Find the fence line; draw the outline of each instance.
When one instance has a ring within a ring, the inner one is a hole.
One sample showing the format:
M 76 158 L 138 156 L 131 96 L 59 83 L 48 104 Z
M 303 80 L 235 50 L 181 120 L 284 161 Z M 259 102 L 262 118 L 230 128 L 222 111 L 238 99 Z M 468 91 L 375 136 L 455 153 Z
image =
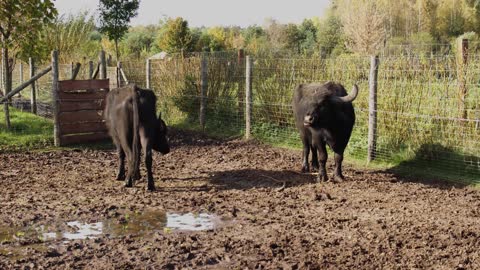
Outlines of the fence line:
M 466 115 L 459 111 L 459 80 L 458 65 L 454 57 L 381 57 L 378 73 L 378 99 L 375 105 L 379 107 L 371 112 L 377 112 L 378 125 L 374 130 L 378 135 L 374 156 L 381 161 L 393 162 L 402 160 L 425 166 L 425 162 L 441 173 L 441 168 L 454 168 L 459 172 L 454 176 L 457 181 L 480 180 L 480 103 L 480 64 L 474 60 L 480 56 L 471 54 L 464 76 L 464 85 L 469 90 L 464 100 Z M 354 102 L 357 119 L 346 154 L 362 160 L 367 159 L 368 108 L 369 58 L 357 57 L 338 59 L 286 59 L 252 58 L 252 112 L 249 133 L 247 129 L 245 110 L 247 102 L 239 98 L 245 89 L 246 67 L 244 62 L 239 63 L 236 56 L 219 58 L 208 57 L 208 81 L 206 101 L 205 131 L 220 136 L 243 136 L 250 133 L 252 138 L 284 146 L 299 147 L 300 141 L 294 125 L 291 104 L 292 92 L 297 83 L 332 80 L 341 82 L 349 90 L 354 83 L 359 83 L 360 95 Z M 145 87 L 145 77 L 151 77 L 151 86 L 160 98 L 159 106 L 168 123 L 185 128 L 200 129 L 199 120 L 201 93 L 201 57 L 193 57 L 186 59 L 172 57 L 162 60 L 150 60 L 150 75 L 146 71 L 144 62 L 124 62 L 125 71 L 132 82 Z
M 341 82 L 349 92 L 354 83 L 359 84 L 360 92 L 354 104 L 357 119 L 347 151 L 347 156 L 366 161 L 368 153 L 368 130 L 377 132 L 376 147 L 372 150 L 376 160 L 394 163 L 405 163 L 412 166 L 432 167 L 431 172 L 434 176 L 445 168 L 453 168 L 456 173 L 454 181 L 480 181 L 480 63 L 480 55 L 469 53 L 467 64 L 462 68 L 454 56 L 381 56 L 378 72 L 376 109 L 370 109 L 368 99 L 370 59 L 366 57 L 314 58 L 310 59 L 251 57 L 251 76 L 247 76 L 246 59 L 230 52 L 219 57 L 209 54 L 201 54 L 178 57 L 121 62 L 122 68 L 129 81 L 145 88 L 148 83 L 158 96 L 159 109 L 169 125 L 204 131 L 219 136 L 246 136 L 277 145 L 292 147 L 300 147 L 300 140 L 294 124 L 291 106 L 292 91 L 297 84 L 330 80 Z M 38 111 L 52 102 L 51 91 L 51 77 L 40 78 L 36 85 Z M 109 67 L 100 72 L 111 79 L 111 88 L 116 87 L 117 67 Z M 59 65 L 59 79 L 71 77 L 72 64 Z M 77 78 L 89 78 L 92 73 L 90 65 L 82 65 Z M 377 114 L 377 126 L 368 128 L 369 110 Z M 17 74 L 14 78 L 14 88 L 20 79 Z M 250 97 L 245 96 L 249 85 L 251 90 Z M 47 66 L 37 66 L 35 70 L 42 70 Z M 202 77 L 202 58 L 205 62 Z

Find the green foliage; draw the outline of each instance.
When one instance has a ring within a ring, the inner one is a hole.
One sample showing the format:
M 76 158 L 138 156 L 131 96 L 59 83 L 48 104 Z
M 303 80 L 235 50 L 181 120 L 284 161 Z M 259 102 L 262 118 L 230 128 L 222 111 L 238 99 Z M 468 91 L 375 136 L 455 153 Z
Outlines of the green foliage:
M 178 91 L 176 93 L 172 98 L 172 100 L 176 107 L 182 112 L 186 114 L 188 119 L 196 118 L 198 116 L 199 106 L 199 90 L 197 87 L 196 78 L 192 76 L 186 75 L 183 81 L 183 85 L 179 87 Z
M 317 39 L 320 49 L 320 53 L 325 56 L 329 56 L 335 51 L 337 55 L 341 53 L 346 51 L 344 44 L 344 39 L 341 21 L 332 11 L 327 13 L 327 17 L 320 23 L 319 28 L 317 35 Z
M 137 15 L 137 11 L 139 7 L 139 0 L 100 0 L 99 5 L 100 24 L 99 31 L 107 35 L 109 39 L 115 42 L 117 61 L 119 57 L 118 46 L 118 42 L 128 31 L 130 19 Z
M 299 27 L 300 41 L 299 50 L 304 54 L 309 55 L 313 53 L 317 50 L 317 33 L 318 31 L 312 20 L 306 19 L 305 19 Z
M 157 38 L 158 45 L 160 49 L 166 51 L 170 53 L 181 52 L 190 52 L 194 46 L 193 42 L 193 38 L 190 30 L 188 26 L 188 22 L 179 16 L 178 18 L 174 19 L 168 19 L 165 25 L 161 30 Z
M 288 49 L 292 50 L 297 53 L 300 53 L 300 44 L 302 40 L 302 34 L 296 24 L 290 23 L 291 24 L 287 24 L 284 30 L 285 32 L 285 48 Z
M 101 37 L 96 29 L 94 17 L 87 12 L 81 12 L 75 15 L 61 16 L 58 18 L 42 32 L 41 40 L 41 44 L 44 44 L 46 50 L 40 59 L 48 60 L 50 52 L 53 50 L 59 50 L 59 57 L 61 62 L 67 62 L 80 61 L 83 57 L 92 58 L 96 57 L 100 48 L 100 42 Z
M 37 40 L 39 32 L 43 27 L 51 22 L 56 17 L 57 13 L 52 0 L 32 0 L 28 1 L 18 0 L 5 0 L 0 2 L 0 33 L 2 36 L 1 43 L 3 48 L 16 49 L 17 53 L 25 52 L 24 48 L 32 50 L 36 48 L 34 45 Z
M 139 58 L 152 50 L 155 41 L 157 29 L 153 26 L 145 27 L 141 26 L 139 27 L 131 28 L 122 42 L 122 46 L 126 47 L 127 54 L 135 58 Z

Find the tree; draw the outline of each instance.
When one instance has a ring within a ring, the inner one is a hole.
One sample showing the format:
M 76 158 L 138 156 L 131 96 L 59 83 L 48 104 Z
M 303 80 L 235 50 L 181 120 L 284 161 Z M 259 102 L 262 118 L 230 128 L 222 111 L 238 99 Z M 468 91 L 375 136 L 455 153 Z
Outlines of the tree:
M 187 52 L 192 50 L 194 44 L 192 35 L 190 30 L 188 26 L 188 22 L 180 17 L 175 18 L 177 19 L 168 19 L 164 29 L 159 30 L 161 31 L 158 42 L 159 44 L 159 48 L 166 51 L 170 53 L 175 52 L 181 52 L 185 51 Z
M 214 27 L 209 29 L 208 30 L 207 32 L 210 37 L 210 41 L 209 48 L 210 46 L 210 51 L 221 51 L 226 49 L 226 33 L 223 27 Z
M 5 94 L 9 93 L 12 85 L 11 78 L 13 61 L 10 61 L 9 51 L 14 52 L 15 56 L 27 48 L 34 48 L 38 36 L 41 29 L 52 21 L 56 17 L 57 13 L 52 0 L 2 0 L 0 3 L 0 30 L 2 51 L 3 73 Z M 8 105 L 9 104 L 5 103 L 6 124 L 7 128 L 10 128 Z
M 267 18 L 265 22 L 265 26 L 264 26 L 267 37 L 270 44 L 271 48 L 275 50 L 279 50 L 281 49 L 285 46 L 286 36 L 285 37 L 286 32 L 285 30 L 286 26 L 277 22 L 276 20 L 271 18 Z
M 155 27 L 151 26 L 137 26 L 139 27 L 131 28 L 125 38 L 122 42 L 126 48 L 128 52 L 128 54 L 137 58 L 141 57 L 142 53 L 147 53 L 151 51 L 153 44 L 155 40 L 155 34 L 157 30 Z
M 99 6 L 100 20 L 100 26 L 99 28 L 100 32 L 106 34 L 110 40 L 113 40 L 115 44 L 116 60 L 118 61 L 119 57 L 118 44 L 119 41 L 128 31 L 130 19 L 137 15 L 137 11 L 139 7 L 139 0 L 100 0 Z
M 336 48 L 338 50 L 344 46 L 344 35 L 341 20 L 334 12 L 336 10 L 332 9 L 328 11 L 326 18 L 321 22 L 319 26 L 319 30 L 317 34 L 318 43 L 320 50 L 321 55 L 326 56 L 332 54 Z
M 385 24 L 386 14 L 378 2 L 374 0 L 346 0 L 342 1 L 338 1 L 340 8 L 338 9 L 343 11 L 342 16 L 343 27 L 347 40 L 347 47 L 353 51 L 362 54 L 368 54 L 372 55 L 377 53 L 380 48 L 384 43 L 386 39 L 386 31 Z
M 47 52 L 55 49 L 59 51 L 59 57 L 61 62 L 78 61 L 85 56 L 92 57 L 92 53 L 96 53 L 100 46 L 99 38 L 94 35 L 96 29 L 94 17 L 87 12 L 81 12 L 75 15 L 61 16 L 54 20 L 52 24 L 44 29 L 41 34 L 40 44 L 44 44 L 46 49 L 40 57 L 45 58 Z
M 292 23 L 288 23 L 284 28 L 285 48 L 292 50 L 296 53 L 300 53 L 300 44 L 303 38 L 301 34 L 297 25 Z
M 315 51 L 317 43 L 317 34 L 318 30 L 313 21 L 309 19 L 305 19 L 299 27 L 298 27 L 301 39 L 300 42 L 300 51 L 301 51 L 306 54 L 310 54 Z

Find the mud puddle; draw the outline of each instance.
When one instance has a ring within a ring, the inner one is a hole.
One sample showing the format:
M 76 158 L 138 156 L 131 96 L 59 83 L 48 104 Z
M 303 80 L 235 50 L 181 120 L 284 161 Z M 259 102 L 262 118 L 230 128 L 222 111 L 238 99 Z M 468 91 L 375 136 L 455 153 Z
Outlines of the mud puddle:
M 149 211 L 140 213 L 127 213 L 118 218 L 112 218 L 102 221 L 89 223 L 78 221 L 71 221 L 64 224 L 53 226 L 32 226 L 22 229 L 6 227 L 0 227 L 0 244 L 6 244 L 15 242 L 28 243 L 37 240 L 44 242 L 58 240 L 62 240 L 66 242 L 73 240 L 79 240 L 106 236 L 110 238 L 116 238 L 128 235 L 143 236 L 148 233 L 156 231 L 162 231 L 166 233 L 177 231 L 193 231 L 212 230 L 219 227 L 222 221 L 219 217 L 213 214 L 203 213 L 198 214 L 190 213 L 185 214 L 156 211 Z

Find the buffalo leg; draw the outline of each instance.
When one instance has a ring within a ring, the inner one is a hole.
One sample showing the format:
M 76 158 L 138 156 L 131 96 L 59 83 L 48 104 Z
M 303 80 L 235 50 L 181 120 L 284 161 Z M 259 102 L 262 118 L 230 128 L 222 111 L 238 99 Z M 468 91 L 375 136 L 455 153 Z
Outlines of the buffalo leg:
M 325 142 L 320 142 L 318 146 L 318 158 L 320 163 L 318 177 L 318 182 L 323 181 L 327 181 L 328 179 L 326 171 L 326 164 L 328 156 L 327 149 L 326 151 L 326 146 Z
M 127 171 L 127 175 L 125 181 L 125 187 L 132 187 L 133 185 L 134 171 L 135 170 L 134 165 L 135 165 L 133 152 L 129 144 L 124 141 L 122 143 L 123 152 L 124 150 L 126 157 L 128 166 Z
M 344 181 L 344 177 L 342 173 L 342 167 L 343 157 L 343 153 L 335 153 L 334 156 L 335 162 L 334 181 L 336 182 L 340 182 Z
M 121 147 L 117 147 L 117 151 L 119 159 L 119 164 L 118 173 L 116 179 L 117 180 L 125 180 L 125 153 Z
M 307 139 L 303 139 L 303 156 L 302 169 L 302 173 L 306 173 L 309 172 L 309 163 L 308 163 L 310 148 L 310 144 Z M 304 135 L 303 137 L 305 137 Z
M 145 165 L 147 170 L 147 189 L 150 191 L 154 191 L 155 189 L 154 181 L 153 177 L 152 168 L 152 146 L 150 141 L 148 138 L 154 137 L 148 133 L 148 131 L 142 128 L 141 130 L 140 128 L 140 136 L 141 144 L 143 148 Z
M 152 168 L 152 149 L 150 145 L 147 145 L 144 150 L 145 154 L 145 162 L 147 170 L 147 189 L 150 191 L 154 191 L 155 189 L 154 181 L 153 177 Z
M 138 149 L 138 153 L 139 153 L 137 157 L 136 156 L 137 160 L 137 164 L 139 165 L 138 170 L 137 168 L 134 178 L 135 182 L 136 181 L 141 179 L 140 168 L 140 159 L 141 147 L 139 143 Z
M 311 163 L 312 169 L 316 170 L 317 172 L 319 169 L 319 165 L 317 151 L 316 147 L 312 145 L 311 148 L 312 156 Z

